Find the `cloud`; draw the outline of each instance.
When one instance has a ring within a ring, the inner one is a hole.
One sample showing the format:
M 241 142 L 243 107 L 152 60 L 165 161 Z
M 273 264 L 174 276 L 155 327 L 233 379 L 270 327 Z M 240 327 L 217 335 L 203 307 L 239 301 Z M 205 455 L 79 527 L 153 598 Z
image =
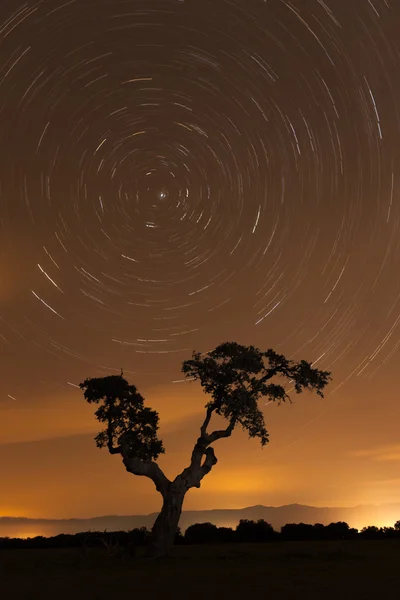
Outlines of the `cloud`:
M 28 405 L 21 402 L 10 402 L 9 406 L 2 407 L 0 423 L 0 445 L 39 441 L 85 434 L 95 435 L 102 427 L 96 420 L 94 416 L 94 407 L 84 402 L 80 390 L 56 391 L 55 396 L 46 396 Z M 193 431 L 198 429 L 204 417 L 204 395 L 201 390 L 184 386 L 159 386 L 149 389 L 146 395 L 146 405 L 158 410 L 160 416 L 161 436 L 170 431 L 186 428 L 188 422 L 193 423 Z
M 370 459 L 374 461 L 400 461 L 400 443 L 392 444 L 380 446 L 374 448 L 351 451 L 350 456 L 358 458 L 366 458 Z
M 380 479 L 374 480 L 367 482 L 367 483 L 371 485 L 388 486 L 398 486 L 400 483 L 400 478 L 392 478 L 388 479 Z
M 83 406 L 77 406 L 76 404 L 57 401 L 54 406 L 48 407 L 21 408 L 17 405 L 1 411 L 0 432 L 1 445 L 40 441 L 82 434 L 96 434 L 99 429 L 98 424 Z

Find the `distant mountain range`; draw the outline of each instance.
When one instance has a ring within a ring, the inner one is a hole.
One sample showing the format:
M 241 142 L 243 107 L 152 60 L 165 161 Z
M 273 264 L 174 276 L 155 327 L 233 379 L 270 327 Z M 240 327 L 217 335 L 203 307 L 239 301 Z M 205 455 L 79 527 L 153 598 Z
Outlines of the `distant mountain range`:
M 276 507 L 259 505 L 240 509 L 219 509 L 199 511 L 183 511 L 179 525 L 183 532 L 193 523 L 210 522 L 218 526 L 235 527 L 240 519 L 248 519 L 252 520 L 263 519 L 270 523 L 278 532 L 285 523 L 320 523 L 326 525 L 332 522 L 345 521 L 352 527 L 360 529 L 365 526 L 374 525 L 381 526 L 385 525 L 392 526 L 396 520 L 400 520 L 400 502 L 399 504 L 369 505 L 362 505 L 354 507 L 318 507 L 295 504 Z M 151 528 L 156 518 L 158 513 L 153 513 L 146 515 L 120 516 L 113 515 L 82 519 L 33 519 L 17 517 L 0 517 L 0 537 L 33 537 L 37 535 L 48 537 L 62 533 L 76 533 L 84 531 L 109 531 L 128 530 L 143 526 Z

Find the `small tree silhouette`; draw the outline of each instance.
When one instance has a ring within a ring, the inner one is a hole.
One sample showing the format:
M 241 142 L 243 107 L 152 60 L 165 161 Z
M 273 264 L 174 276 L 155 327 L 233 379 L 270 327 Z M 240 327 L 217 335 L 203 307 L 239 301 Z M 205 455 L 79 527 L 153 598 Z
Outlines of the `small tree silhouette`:
M 244 519 L 241 519 L 236 528 L 236 535 L 239 542 L 245 542 L 250 543 L 271 541 L 275 539 L 277 535 L 271 524 L 262 519 L 256 521 Z
M 105 529 L 102 535 L 98 537 L 98 541 L 103 545 L 106 550 L 107 554 L 111 557 L 115 557 L 121 554 L 121 549 L 120 544 L 118 538 L 117 540 L 113 539 L 113 533 L 108 534 L 107 529 Z
M 88 532 L 84 532 L 81 538 L 80 539 L 80 546 L 82 555 L 86 558 L 88 553 L 88 543 L 90 540 L 91 535 L 91 531 L 89 530 Z
M 225 342 L 209 353 L 203 354 L 194 352 L 191 359 L 183 362 L 182 371 L 190 380 L 198 380 L 205 391 L 212 398 L 207 402 L 205 419 L 200 428 L 200 435 L 193 448 L 190 463 L 174 480 L 170 481 L 156 462 L 160 454 L 164 453 L 163 443 L 157 436 L 159 418 L 157 412 L 144 406 L 144 400 L 135 387 L 124 379 L 123 374 L 85 380 L 80 386 L 87 402 L 100 405 L 95 414 L 96 418 L 106 426 L 95 438 L 98 448 L 106 446 L 111 454 L 120 454 L 127 471 L 133 474 L 150 478 L 163 498 L 162 509 L 153 526 L 149 550 L 149 556 L 163 556 L 168 553 L 174 541 L 186 492 L 193 487 L 199 488 L 202 480 L 218 462 L 212 445 L 220 439 L 230 437 L 235 427 L 239 425 L 253 438 L 258 438 L 263 446 L 269 441 L 263 413 L 257 403 L 263 397 L 280 403 L 290 399 L 279 379 L 286 379 L 297 394 L 305 390 L 313 390 L 322 398 L 324 389 L 330 379 L 330 372 L 314 369 L 311 364 L 303 360 L 296 363 L 270 349 L 264 352 L 252 346 L 245 346 L 232 342 Z M 207 432 L 214 414 L 224 417 L 228 423 L 225 429 Z
M 191 544 L 200 544 L 213 543 L 218 541 L 218 528 L 216 525 L 209 522 L 203 523 L 196 523 L 191 525 L 186 529 L 185 534 L 185 542 Z
M 345 522 L 334 522 L 336 523 L 331 523 L 325 528 L 326 534 L 327 539 L 339 540 L 340 539 L 349 539 L 351 536 L 351 531 L 349 525 Z

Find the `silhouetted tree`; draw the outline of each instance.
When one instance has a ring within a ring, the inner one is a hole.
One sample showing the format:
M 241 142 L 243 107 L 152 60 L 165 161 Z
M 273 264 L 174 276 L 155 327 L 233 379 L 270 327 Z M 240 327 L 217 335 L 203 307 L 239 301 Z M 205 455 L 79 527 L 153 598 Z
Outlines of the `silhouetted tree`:
M 349 525 L 345 522 L 338 522 L 334 523 L 331 523 L 325 528 L 326 532 L 326 539 L 336 540 L 345 539 L 349 539 L 351 536 L 350 529 Z
M 397 539 L 399 536 L 399 532 L 393 527 L 383 527 L 381 531 L 382 531 L 382 534 L 385 539 Z
M 394 527 L 395 530 L 400 532 L 400 520 L 399 520 L 395 522 Z
M 272 541 L 277 538 L 277 532 L 275 532 L 272 526 L 263 519 L 259 519 L 257 522 L 252 520 L 241 519 L 236 528 L 236 536 L 238 541 L 248 543 Z
M 295 540 L 299 541 L 314 540 L 345 540 L 354 539 L 358 534 L 358 529 L 350 528 L 348 524 L 344 522 L 336 522 L 325 526 L 319 523 L 314 525 L 302 523 L 294 524 L 286 524 L 281 529 L 281 538 L 284 540 Z
M 150 534 L 150 532 L 146 527 L 142 526 L 143 527 L 133 529 L 129 532 L 132 543 L 136 545 L 141 546 L 145 545 L 148 541 Z
M 205 392 L 212 397 L 207 403 L 205 419 L 200 428 L 200 435 L 193 449 L 189 466 L 170 482 L 156 462 L 165 449 L 157 436 L 159 418 L 157 412 L 144 406 L 144 400 L 134 385 L 130 385 L 121 374 L 85 380 L 80 386 L 87 401 L 99 405 L 95 415 L 106 427 L 95 437 L 98 448 L 107 447 L 110 453 L 120 455 L 127 471 L 133 474 L 150 478 L 163 498 L 162 509 L 153 526 L 149 554 L 154 557 L 166 555 L 173 544 L 186 492 L 193 487 L 199 488 L 203 478 L 217 462 L 213 447 L 214 443 L 220 439 L 229 437 L 238 424 L 253 438 L 259 438 L 262 447 L 269 441 L 262 410 L 257 405 L 262 396 L 279 403 L 290 398 L 278 378 L 286 379 L 295 392 L 299 393 L 306 389 L 315 391 L 321 396 L 330 379 L 330 372 L 315 369 L 307 361 L 293 362 L 271 350 L 262 352 L 258 348 L 226 342 L 207 354 L 193 353 L 192 359 L 183 362 L 182 371 L 190 380 L 199 380 Z M 211 419 L 214 414 L 224 417 L 228 423 L 225 429 L 208 432 Z
M 215 525 L 207 522 L 205 523 L 198 523 L 190 525 L 186 530 L 185 535 L 185 542 L 189 544 L 197 544 L 214 543 L 218 541 L 219 535 L 218 527 Z
M 369 526 L 363 528 L 360 533 L 360 536 L 366 539 L 372 540 L 381 539 L 384 537 L 383 530 L 375 526 Z
M 326 539 L 326 528 L 323 524 L 317 523 L 313 525 L 312 535 L 312 539 L 315 540 L 322 540 Z
M 297 524 L 293 523 L 284 525 L 281 529 L 281 538 L 286 541 L 302 541 L 315 539 L 315 531 L 314 526 L 310 524 L 300 523 Z
M 232 528 L 228 527 L 219 527 L 218 530 L 218 541 L 221 543 L 232 543 L 236 541 L 236 536 L 235 532 Z

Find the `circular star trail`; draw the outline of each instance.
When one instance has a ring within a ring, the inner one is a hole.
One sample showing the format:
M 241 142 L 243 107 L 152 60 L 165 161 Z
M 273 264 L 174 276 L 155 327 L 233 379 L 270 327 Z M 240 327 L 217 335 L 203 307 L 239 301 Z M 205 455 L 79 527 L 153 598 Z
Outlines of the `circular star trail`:
M 152 372 L 155 382 L 172 381 L 193 349 L 207 350 L 224 339 L 233 339 L 305 357 L 339 373 L 338 385 L 357 375 L 371 376 L 396 353 L 400 340 L 400 283 L 395 273 L 399 260 L 399 135 L 398 39 L 399 7 L 391 0 L 349 1 L 317 0 L 253 0 L 73 1 L 3 2 L 0 11 L 0 113 L 1 117 L 0 214 L 1 241 L 0 340 L 6 384 L 4 399 L 18 397 L 24 385 L 17 378 L 21 369 L 44 384 L 64 386 L 84 372 L 124 368 L 140 375 Z

